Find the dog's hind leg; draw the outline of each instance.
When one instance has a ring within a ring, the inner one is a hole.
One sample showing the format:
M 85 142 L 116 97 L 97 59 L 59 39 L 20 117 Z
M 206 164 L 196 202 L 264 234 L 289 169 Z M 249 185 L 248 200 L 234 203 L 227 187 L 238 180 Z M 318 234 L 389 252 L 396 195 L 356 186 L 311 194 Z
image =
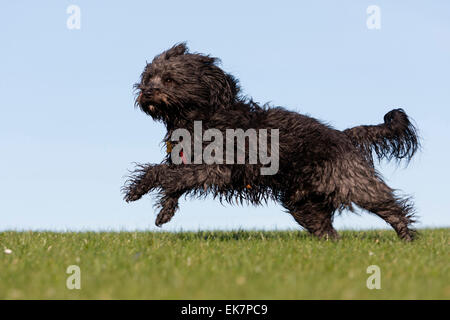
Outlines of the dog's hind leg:
M 309 197 L 298 202 L 292 203 L 284 202 L 283 204 L 294 218 L 296 222 L 306 229 L 310 233 L 318 238 L 329 239 L 338 239 L 339 235 L 332 225 L 333 220 L 333 216 L 335 209 L 321 197 Z
M 413 206 L 408 202 L 408 199 L 401 199 L 395 196 L 393 190 L 388 186 L 378 177 L 373 177 L 360 184 L 353 189 L 352 202 L 362 208 L 377 215 L 391 225 L 401 239 L 408 241 L 414 240 L 415 231 L 409 228 L 414 221 L 412 217 Z

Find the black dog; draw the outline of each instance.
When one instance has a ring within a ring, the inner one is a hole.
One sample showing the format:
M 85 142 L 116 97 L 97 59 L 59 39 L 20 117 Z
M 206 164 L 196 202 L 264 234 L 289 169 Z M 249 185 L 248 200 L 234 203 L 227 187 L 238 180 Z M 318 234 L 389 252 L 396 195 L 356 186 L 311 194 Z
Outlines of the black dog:
M 217 66 L 217 59 L 206 55 L 190 52 L 183 42 L 155 57 L 151 64 L 147 64 L 139 83 L 135 85 L 138 95 L 136 103 L 142 111 L 165 124 L 167 131 L 164 141 L 169 144 L 174 129 L 183 128 L 193 133 L 194 121 L 202 121 L 203 130 L 214 128 L 224 132 L 228 129 L 279 129 L 279 169 L 276 175 L 262 175 L 260 171 L 262 164 L 229 164 L 217 163 L 209 164 L 173 163 L 169 156 L 159 165 L 151 164 L 139 165 L 123 188 L 126 202 L 138 200 L 147 193 L 156 189 L 159 193 L 158 205 L 161 209 L 156 219 L 156 225 L 160 226 L 171 219 L 178 207 L 178 199 L 184 194 L 199 196 L 212 195 L 226 201 L 248 202 L 257 205 L 270 199 L 280 202 L 300 225 L 316 236 L 335 238 L 339 237 L 332 225 L 334 213 L 346 209 L 353 210 L 352 203 L 379 216 L 392 226 L 403 240 L 412 240 L 415 233 L 411 229 L 413 209 L 408 199 L 403 199 L 395 195 L 374 168 L 372 156 L 374 152 L 378 159 L 384 158 L 409 161 L 419 147 L 418 137 L 415 129 L 402 109 L 392 110 L 384 116 L 384 123 L 377 125 L 360 126 L 341 131 L 332 128 L 313 118 L 290 111 L 280 107 L 261 106 L 241 95 L 237 80 Z

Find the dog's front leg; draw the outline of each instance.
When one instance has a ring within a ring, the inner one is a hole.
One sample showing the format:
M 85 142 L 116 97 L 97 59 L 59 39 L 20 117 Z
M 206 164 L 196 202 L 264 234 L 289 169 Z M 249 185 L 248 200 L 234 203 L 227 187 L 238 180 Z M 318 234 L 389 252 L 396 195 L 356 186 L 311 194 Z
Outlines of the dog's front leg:
M 137 200 L 150 191 L 157 189 L 161 189 L 161 197 L 158 205 L 161 209 L 154 224 L 158 226 L 170 221 L 178 207 L 178 200 L 181 195 L 186 192 L 197 189 L 206 189 L 213 186 L 223 188 L 227 186 L 231 181 L 231 167 L 224 165 L 189 164 L 183 165 L 174 165 L 163 164 L 159 165 L 141 165 L 133 172 L 124 188 L 125 196 L 125 200 L 128 202 Z
M 221 188 L 230 183 L 231 179 L 231 168 L 221 165 L 171 165 L 164 168 L 164 175 L 160 177 L 159 183 L 162 189 L 158 206 L 161 209 L 156 219 L 155 224 L 159 227 L 163 224 L 169 222 L 178 208 L 178 199 L 186 192 L 197 189 L 206 189 L 213 186 Z
M 181 191 L 174 193 L 168 193 L 162 190 L 160 199 L 158 205 L 159 208 L 161 208 L 157 216 L 155 223 L 156 226 L 160 227 L 171 220 L 175 213 L 178 208 L 178 201 L 181 196 L 185 191 Z
M 231 183 L 231 168 L 229 165 L 215 164 L 211 165 L 203 164 L 187 164 L 183 165 L 170 165 L 165 168 L 164 175 L 161 175 L 159 182 L 161 187 L 169 194 L 175 194 L 179 192 L 184 192 L 192 190 L 204 189 L 205 190 L 211 188 L 223 188 Z
M 138 165 L 136 169 L 132 173 L 128 179 L 122 190 L 125 195 L 124 198 L 126 202 L 136 201 L 137 200 L 147 193 L 155 189 L 161 188 L 159 181 L 161 176 L 165 168 L 169 165 L 163 164 L 145 164 L 143 165 Z

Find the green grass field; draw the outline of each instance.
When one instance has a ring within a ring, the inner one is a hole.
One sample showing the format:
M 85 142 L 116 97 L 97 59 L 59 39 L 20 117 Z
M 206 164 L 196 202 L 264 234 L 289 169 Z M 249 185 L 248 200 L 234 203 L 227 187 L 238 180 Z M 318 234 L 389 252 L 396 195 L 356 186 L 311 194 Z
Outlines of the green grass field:
M 351 231 L 341 232 L 342 239 L 336 242 L 316 240 L 303 232 L 291 231 L 262 232 L 258 231 L 160 233 L 144 232 L 96 233 L 0 232 L 0 299 L 414 299 L 450 299 L 449 256 L 450 229 L 421 230 L 421 237 L 411 244 L 399 241 L 393 231 Z M 81 290 L 70 290 L 66 288 L 66 270 L 69 265 L 79 265 L 81 272 Z M 378 265 L 381 271 L 381 289 L 368 290 L 366 280 L 371 275 L 366 272 L 369 265 Z

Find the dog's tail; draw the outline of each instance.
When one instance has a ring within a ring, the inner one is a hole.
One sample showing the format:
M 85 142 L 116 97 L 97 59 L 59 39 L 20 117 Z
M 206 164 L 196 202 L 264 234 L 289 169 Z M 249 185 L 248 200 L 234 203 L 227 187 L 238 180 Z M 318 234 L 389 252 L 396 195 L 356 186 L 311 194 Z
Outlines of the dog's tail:
M 372 155 L 374 151 L 380 161 L 383 158 L 399 161 L 404 159 L 409 162 L 420 146 L 417 130 L 408 117 L 403 109 L 393 109 L 384 116 L 384 123 L 377 125 L 367 125 L 354 127 L 344 130 L 344 133 L 352 140 L 353 144 L 359 148 L 365 155 L 367 159 L 373 163 Z

